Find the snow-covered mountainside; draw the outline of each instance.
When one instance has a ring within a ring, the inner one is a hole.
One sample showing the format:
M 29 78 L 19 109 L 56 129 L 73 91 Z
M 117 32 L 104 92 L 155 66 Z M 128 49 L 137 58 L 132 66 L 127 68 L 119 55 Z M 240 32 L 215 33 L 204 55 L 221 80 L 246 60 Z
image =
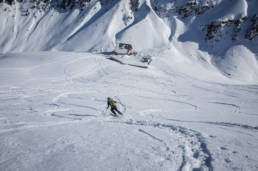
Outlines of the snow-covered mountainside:
M 171 56 L 176 55 L 175 50 L 186 58 L 192 60 L 192 56 L 197 60 L 204 60 L 213 65 L 225 76 L 249 82 L 257 82 L 258 78 L 257 60 L 258 46 L 257 48 L 258 22 L 258 16 L 257 11 L 258 1 L 254 0 L 184 0 L 180 1 L 172 0 L 71 0 L 57 0 L 39 1 L 37 0 L 11 1 L 0 2 L 0 17 L 1 21 L 0 34 L 1 38 L 0 43 L 0 51 L 3 53 L 13 51 L 19 52 L 28 51 L 54 51 L 59 50 L 63 51 L 104 52 L 112 51 L 118 42 L 123 42 L 132 44 L 135 50 L 139 51 L 157 49 L 172 49 Z M 248 73 L 245 73 L 245 68 Z
M 233 84 L 219 75 L 209 72 L 199 73 L 220 82 L 200 80 L 180 72 L 171 64 L 170 59 L 159 54 L 153 59 L 152 67 L 145 69 L 127 65 L 123 65 L 106 59 L 104 55 L 84 53 L 44 52 L 36 52 L 32 53 L 9 53 L 0 57 L 0 76 L 1 80 L 0 93 L 0 171 L 18 170 L 31 171 L 48 171 L 115 170 L 210 170 L 249 170 L 254 171 L 258 169 L 257 155 L 258 151 L 258 105 L 258 85 L 239 85 Z M 106 109 L 106 100 L 108 96 L 113 97 L 118 103 L 119 110 L 125 115 L 117 117 L 110 115 L 110 111 Z M 186 68 L 187 72 L 197 73 Z
M 212 171 L 243 170 L 254 171 L 258 170 L 258 40 L 258 0 L 41 0 L 0 0 L 0 149 L 0 171 L 20 170 L 25 171 L 43 171 L 120 170 L 146 170 Z M 124 115 L 115 117 L 107 108 L 107 96 L 115 99 L 118 108 Z M 131 55 L 123 55 L 115 52 L 120 42 L 125 46 L 131 44 L 134 49 L 121 49 Z
M 243 44 L 253 51 L 257 53 L 257 47 L 256 49 L 258 29 L 257 31 L 258 17 L 257 10 L 258 2 L 255 0 L 237 0 L 233 1 L 221 0 L 184 0 L 180 1 L 172 0 L 85 0 L 54 0 L 42 1 L 36 0 L 10 1 L 1 2 L 1 19 L 2 23 L 1 30 L 1 50 L 5 52 L 8 51 L 32 51 L 56 49 L 70 51 L 94 51 L 113 50 L 116 41 L 126 41 L 134 44 L 136 49 L 146 49 L 164 46 L 173 40 L 188 41 L 192 41 L 198 43 L 200 49 L 205 50 L 211 53 L 223 53 L 232 46 L 236 45 Z M 145 45 L 138 41 L 143 39 L 145 40 Z

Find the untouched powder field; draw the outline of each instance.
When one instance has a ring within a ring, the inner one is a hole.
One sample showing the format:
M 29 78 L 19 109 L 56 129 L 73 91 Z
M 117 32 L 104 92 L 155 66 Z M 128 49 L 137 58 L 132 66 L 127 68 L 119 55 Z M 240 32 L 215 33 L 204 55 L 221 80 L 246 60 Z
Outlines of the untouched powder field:
M 17 170 L 33 171 L 38 170 L 74 170 L 78 171 L 85 170 L 181 170 L 258 170 L 257 156 L 258 128 L 258 85 L 243 85 L 225 78 L 212 69 L 201 72 L 189 64 L 187 68 L 189 76 L 177 69 L 183 66 L 179 62 L 173 66 L 168 62 L 173 58 L 165 53 L 153 53 L 153 63 L 148 69 L 139 68 L 127 65 L 123 65 L 107 59 L 107 56 L 101 54 L 57 52 L 38 52 L 36 53 L 10 53 L 0 56 L 0 76 L 1 80 L 0 93 L 0 170 L 6 171 Z M 111 115 L 109 110 L 105 109 L 108 95 L 118 101 L 118 107 L 125 115 L 116 117 Z M 199 78 L 211 78 L 209 81 Z

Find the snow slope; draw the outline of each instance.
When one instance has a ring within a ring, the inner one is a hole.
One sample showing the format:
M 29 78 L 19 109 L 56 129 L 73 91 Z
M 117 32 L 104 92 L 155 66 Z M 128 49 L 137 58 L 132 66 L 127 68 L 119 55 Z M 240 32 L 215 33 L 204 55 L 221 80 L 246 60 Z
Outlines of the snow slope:
M 257 1 L 253 0 L 239 0 L 235 1 L 219 0 L 214 0 L 196 1 L 196 3 L 190 3 L 193 1 L 147 0 L 142 0 L 133 8 L 130 4 L 130 0 L 119 1 L 91 0 L 83 8 L 79 8 L 77 4 L 74 8 L 70 7 L 65 10 L 61 8 L 52 1 L 49 5 L 42 3 L 33 3 L 29 1 L 17 2 L 10 6 L 5 3 L 0 3 L 0 19 L 3 23 L 0 27 L 0 51 L 4 53 L 12 51 L 20 52 L 29 51 L 66 51 L 95 52 L 100 53 L 113 51 L 119 42 L 132 44 L 134 49 L 138 52 L 145 51 L 150 51 L 154 49 L 174 49 L 188 60 L 196 60 L 200 61 L 205 60 L 211 65 L 217 68 L 220 73 L 227 77 L 249 83 L 257 83 L 258 77 L 257 55 L 258 51 L 257 44 L 257 39 L 258 15 L 255 6 L 258 6 Z M 242 70 L 244 64 L 239 63 L 242 59 L 247 64 L 252 63 L 248 73 L 232 74 L 237 70 Z M 233 60 L 227 59 L 233 48 L 235 52 L 232 58 L 238 58 Z M 226 60 L 228 66 L 226 70 L 223 64 Z M 170 56 L 177 55 L 171 52 Z M 246 57 L 245 51 L 250 57 Z
M 215 80 L 221 80 L 217 83 L 194 78 L 178 71 L 169 64 L 170 57 L 160 55 L 154 57 L 155 62 L 148 70 L 120 64 L 109 60 L 103 55 L 95 55 L 88 53 L 41 52 L 39 53 L 11 53 L 1 56 L 0 63 L 0 72 L 1 82 L 0 91 L 1 95 L 0 130 L 0 170 L 197 170 L 258 170 L 257 153 L 257 138 L 258 130 L 257 115 L 258 89 L 257 85 L 239 85 L 211 72 L 202 72 L 207 77 L 211 77 Z M 106 99 L 109 95 L 120 102 L 119 107 L 125 116 L 115 118 L 106 109 Z
M 208 0 L 192 2 L 185 0 L 180 1 L 162 0 L 140 0 L 139 5 L 132 8 L 129 0 L 92 0 L 82 8 L 78 4 L 73 7 L 61 8 L 52 1 L 49 5 L 41 1 L 24 1 L 9 5 L 1 1 L 0 6 L 0 81 L 0 171 L 15 170 L 79 170 L 200 170 L 252 170 L 258 170 L 258 137 L 258 106 L 258 90 L 257 37 L 254 29 L 257 24 L 255 19 L 257 0 Z M 137 56 L 115 56 L 111 53 L 119 42 L 132 44 Z M 112 97 L 118 101 L 118 107 L 125 115 L 114 118 L 106 108 L 106 97 Z M 145 55 L 152 58 L 151 64 L 147 66 L 139 62 Z M 111 57 L 123 61 L 123 63 L 108 59 Z M 246 30 L 252 39 L 246 39 Z

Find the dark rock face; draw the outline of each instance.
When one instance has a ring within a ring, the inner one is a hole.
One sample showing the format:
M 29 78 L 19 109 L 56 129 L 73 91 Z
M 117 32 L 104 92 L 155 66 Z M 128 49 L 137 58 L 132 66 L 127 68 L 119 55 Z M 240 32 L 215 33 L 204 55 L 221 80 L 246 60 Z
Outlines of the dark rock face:
M 91 1 L 92 0 L 62 0 L 61 3 L 57 1 L 59 7 L 65 9 L 69 8 L 71 9 L 75 7 L 75 5 L 76 5 L 78 4 L 82 9 L 86 4 L 87 3 Z
M 13 0 L 6 0 L 6 1 L 9 5 L 14 4 L 15 1 Z
M 12 0 L 0 0 L 0 3 L 5 3 L 9 5 L 13 5 L 17 2 L 20 3 L 24 3 L 29 2 L 35 4 L 35 8 L 41 8 L 41 6 L 43 6 L 48 7 L 52 5 L 52 7 L 63 9 L 63 10 L 72 9 L 77 6 L 78 7 L 82 9 L 88 3 L 92 1 L 90 0 L 16 0 L 18 1 Z
M 258 16 L 256 13 L 251 19 L 251 23 L 252 23 L 251 25 L 246 32 L 245 37 L 246 39 L 251 40 L 255 38 L 257 35 L 258 37 Z
M 204 13 L 211 8 L 214 8 L 214 3 L 213 5 L 212 1 L 207 1 L 207 3 L 202 5 L 201 2 L 201 0 L 196 0 L 188 2 L 181 6 L 177 8 L 177 12 L 182 18 L 186 18 L 190 16 L 194 16 L 192 15 L 198 16 Z
M 232 39 L 233 41 L 237 39 L 238 34 L 241 30 L 243 23 L 247 22 L 248 21 L 248 17 L 246 16 L 238 19 L 230 20 L 220 21 L 212 22 L 204 27 L 205 32 L 206 30 L 205 40 L 210 40 L 216 37 L 216 35 L 222 31 L 223 29 L 228 28 L 232 28 Z
M 253 40 L 258 34 L 258 16 L 255 14 L 254 16 L 250 18 L 247 16 L 237 19 L 232 20 L 220 21 L 212 22 L 204 27 L 205 33 L 206 31 L 205 40 L 211 40 L 215 38 L 218 34 L 222 32 L 223 29 L 231 29 L 232 34 L 231 36 L 233 41 L 237 40 L 238 37 L 240 32 L 243 28 L 244 23 L 245 24 L 252 23 L 244 30 L 245 34 L 245 38 L 249 40 Z
M 131 10 L 135 12 L 138 11 L 139 5 L 139 0 L 130 0 L 129 4 L 130 2 L 130 6 Z

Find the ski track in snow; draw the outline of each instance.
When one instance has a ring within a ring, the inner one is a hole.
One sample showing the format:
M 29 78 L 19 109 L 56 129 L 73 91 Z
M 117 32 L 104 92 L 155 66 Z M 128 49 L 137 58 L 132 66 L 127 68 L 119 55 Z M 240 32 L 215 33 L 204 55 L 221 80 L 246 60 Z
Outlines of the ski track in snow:
M 70 1 L 54 1 L 12 1 L 12 5 L 6 1 L 0 2 L 2 24 L 0 28 L 2 53 L 8 54 L 0 54 L 0 171 L 16 170 L 27 171 L 106 170 L 142 170 L 147 171 L 166 170 L 191 171 L 258 170 L 258 95 L 257 36 L 250 41 L 246 39 L 247 31 L 257 23 L 257 18 L 251 16 L 257 13 L 257 0 L 240 0 L 236 1 L 220 0 L 189 1 L 153 0 L 130 1 L 122 0 L 94 0 L 89 2 L 84 0 Z M 130 43 L 136 56 L 118 55 L 112 54 L 118 43 Z M 106 97 L 113 97 L 117 103 L 118 109 L 124 114 L 114 117 L 106 107 Z M 151 57 L 152 62 L 148 65 L 141 62 L 144 57 Z M 212 37 L 210 41 L 206 38 L 210 33 Z M 236 41 L 230 41 L 236 33 Z M 246 15 L 246 19 L 236 20 Z M 39 52 L 52 49 L 52 52 Z M 133 9 L 137 2 L 139 6 Z
M 210 102 L 215 104 L 222 105 L 230 106 L 234 108 L 235 108 L 234 112 L 239 113 L 240 111 L 240 106 L 235 104 L 228 103 L 220 102 Z
M 190 166 L 194 160 L 199 160 L 202 164 L 200 167 L 200 169 L 208 168 L 208 170 L 213 170 L 211 162 L 212 161 L 211 156 L 208 150 L 203 138 L 200 133 L 181 127 L 177 127 L 172 125 L 168 125 L 159 123 L 155 123 L 143 121 L 135 121 L 131 120 L 122 122 L 111 121 L 109 120 L 106 122 L 118 123 L 122 123 L 128 125 L 146 127 L 144 126 L 151 127 L 161 129 L 168 129 L 172 131 L 174 137 L 174 134 L 178 134 L 185 139 L 180 138 L 182 142 L 181 143 L 186 145 L 182 145 L 178 148 L 182 149 L 182 162 L 180 166 L 179 171 Z M 78 109 L 79 108 L 83 108 L 90 109 L 94 113 L 99 110 L 96 108 L 90 106 L 77 104 L 73 104 L 70 102 L 66 102 L 65 98 L 70 100 L 68 101 L 72 101 L 71 96 L 75 99 L 80 99 L 79 94 L 77 93 L 62 93 L 52 99 L 53 103 L 47 105 L 53 106 L 55 109 L 49 110 L 50 116 L 65 119 L 77 121 L 84 120 L 88 120 L 89 117 L 95 119 L 101 119 L 99 116 L 91 114 L 79 113 L 74 113 L 69 109 L 70 107 Z M 38 128 L 41 126 L 21 124 L 13 125 L 14 124 L 10 125 L 9 124 L 9 128 L 5 127 L 5 131 L 1 132 L 1 134 L 9 132 L 9 133 L 14 132 L 21 131 L 25 129 L 31 129 Z M 171 156 L 173 156 L 173 151 L 171 151 L 169 145 L 163 140 L 156 137 L 150 133 L 145 131 L 141 128 L 139 128 L 138 131 L 148 136 L 164 145 L 167 150 L 166 160 L 172 160 Z M 7 100 L 18 100 L 18 98 L 4 99 Z M 186 151 L 186 149 L 190 150 L 193 155 L 189 154 L 189 151 Z M 47 124 L 46 126 L 51 126 L 51 124 Z M 58 126 L 61 123 L 57 123 Z M 149 98 L 148 96 L 144 98 Z M 126 111 L 126 105 L 125 108 Z
M 165 157 L 168 161 L 173 159 L 174 150 L 172 151 L 166 141 L 159 138 L 144 130 L 145 127 L 151 127 L 157 129 L 164 130 L 162 129 L 167 129 L 171 132 L 171 136 L 175 136 L 179 138 L 181 144 L 178 148 L 182 149 L 182 162 L 178 170 L 189 169 L 194 163 L 198 162 L 202 163 L 200 167 L 194 169 L 208 170 L 213 171 L 212 162 L 212 158 L 210 153 L 205 142 L 205 140 L 202 135 L 198 132 L 184 127 L 165 124 L 149 121 L 139 121 L 130 119 L 125 121 L 119 121 L 112 118 L 107 120 L 106 118 L 102 118 L 103 121 L 118 124 L 124 124 L 135 127 L 141 127 L 133 129 L 138 129 L 138 131 L 148 136 L 154 140 L 164 145 L 167 152 Z M 2 135 L 7 133 L 10 134 L 11 132 L 16 133 L 25 130 L 39 128 L 43 126 L 45 127 L 62 125 L 65 124 L 71 124 L 78 119 L 78 121 L 84 119 L 83 123 L 89 119 L 84 118 L 93 117 L 99 120 L 99 116 L 92 115 L 72 114 L 70 113 L 65 116 L 63 115 L 58 115 L 53 113 L 51 116 L 61 118 L 75 120 L 70 122 L 69 121 L 63 122 L 53 123 L 38 125 L 28 125 L 24 124 L 12 125 L 9 127 L 12 128 L 1 132 Z M 76 116 L 70 118 L 68 116 Z M 78 124 L 76 121 L 75 123 Z
M 256 87 L 233 86 L 229 88 L 221 84 L 202 82 L 179 73 L 165 71 L 163 76 L 159 78 L 145 71 L 137 70 L 127 66 L 117 66 L 100 55 L 88 59 L 83 57 L 61 62 L 63 68 L 55 81 L 46 83 L 46 87 L 34 87 L 27 83 L 13 87 L 4 86 L 0 87 L 0 109 L 0 137 L 13 137 L 35 131 L 49 130 L 51 135 L 51 130 L 95 124 L 97 128 L 105 125 L 109 129 L 114 127 L 118 128 L 115 136 L 121 138 L 119 143 L 124 143 L 128 146 L 134 142 L 128 142 L 127 138 L 121 136 L 127 133 L 133 136 L 138 136 L 151 142 L 156 145 L 151 146 L 147 154 L 143 154 L 143 164 L 147 157 L 161 169 L 168 170 L 169 166 L 176 170 L 215 170 L 219 166 L 214 164 L 220 162 L 214 155 L 218 150 L 209 144 L 211 138 L 216 140 L 208 130 L 200 131 L 195 125 L 201 126 L 206 125 L 220 131 L 219 127 L 228 128 L 222 130 L 227 133 L 236 128 L 240 136 L 242 129 L 252 134 L 258 132 L 258 127 L 243 123 L 239 123 L 222 118 L 221 121 L 212 121 L 212 119 L 195 121 L 196 113 L 213 113 L 222 112 L 223 115 L 240 116 L 247 113 L 256 113 L 248 107 L 255 103 L 256 97 L 251 95 L 251 100 L 244 102 L 238 101 L 238 96 L 241 97 L 241 93 L 251 89 L 250 95 L 257 91 Z M 68 130 L 54 143 L 46 144 L 47 154 L 74 151 L 79 140 L 70 138 L 71 135 Z M 105 112 L 106 96 L 111 94 L 116 99 L 124 115 L 117 117 L 109 116 L 109 112 Z M 136 170 L 134 158 L 139 156 L 135 145 L 136 151 L 126 151 L 127 158 L 121 158 L 127 162 L 127 170 Z M 7 159 L 1 156 L 0 168 L 10 161 L 24 162 L 21 157 Z M 92 68 L 83 69 L 73 66 L 92 62 Z M 232 168 L 238 164 L 232 162 L 226 155 L 223 159 Z M 56 65 L 58 61 L 37 66 L 43 68 L 49 65 Z M 218 142 L 221 151 L 226 145 L 222 142 Z M 31 82 L 37 86 L 36 79 Z M 91 132 L 87 130 L 79 130 L 86 133 Z M 29 156 L 33 156 L 32 152 L 27 152 Z M 118 67 L 118 72 L 112 71 Z M 42 123 L 42 118 L 48 121 Z M 85 141 L 91 141 L 84 137 Z M 11 148 L 7 142 L 7 148 Z M 146 164 L 142 168 L 148 168 Z M 209 108 L 215 110 L 210 112 Z M 39 76 L 38 81 L 42 81 Z M 202 118 L 202 114 L 197 116 Z M 111 157 L 109 153 L 106 157 Z M 157 158 L 161 158 L 160 162 Z
M 180 137 L 182 142 L 180 143 L 185 145 L 183 146 L 179 146 L 182 150 L 182 162 L 179 169 L 177 170 L 189 169 L 189 165 L 190 167 L 194 162 L 194 160 L 198 160 L 201 164 L 200 168 L 193 168 L 195 169 L 212 171 L 213 170 L 212 161 L 212 157 L 203 137 L 199 132 L 179 126 L 170 125 L 166 124 L 151 122 L 143 121 L 139 121 L 129 120 L 121 123 L 131 125 L 147 127 L 151 127 L 159 129 L 168 129 L 172 132 L 173 136 L 182 136 L 184 137 Z M 143 133 L 148 136 L 157 141 L 165 145 L 168 153 L 167 159 L 170 160 L 170 156 L 174 154 L 171 152 L 169 146 L 161 139 L 154 136 L 150 133 L 147 132 L 142 129 L 139 129 L 139 132 Z
M 168 120 L 178 122 L 192 123 L 201 124 L 199 123 L 204 124 L 208 124 L 218 126 L 231 127 L 235 127 L 245 129 L 254 131 L 258 131 L 258 126 L 252 126 L 243 124 L 235 123 L 219 122 L 199 121 L 186 121 L 182 120 L 170 119 L 166 119 Z

